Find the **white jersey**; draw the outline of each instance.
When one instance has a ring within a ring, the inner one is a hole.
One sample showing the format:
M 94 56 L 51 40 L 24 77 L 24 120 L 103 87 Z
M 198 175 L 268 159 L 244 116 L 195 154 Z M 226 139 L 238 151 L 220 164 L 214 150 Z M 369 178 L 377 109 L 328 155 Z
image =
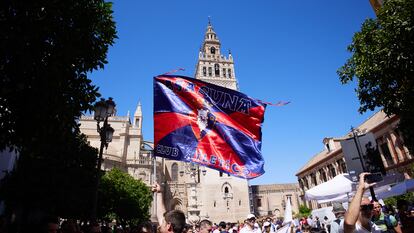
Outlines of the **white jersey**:
M 250 227 L 246 226 L 244 226 L 240 231 L 239 233 L 262 233 L 259 227 L 254 227 L 252 230 Z
M 380 233 L 382 232 L 380 228 L 376 225 L 373 223 L 371 223 L 371 231 L 370 231 L 366 229 L 361 225 L 360 225 L 358 221 L 355 226 L 355 228 L 354 233 Z

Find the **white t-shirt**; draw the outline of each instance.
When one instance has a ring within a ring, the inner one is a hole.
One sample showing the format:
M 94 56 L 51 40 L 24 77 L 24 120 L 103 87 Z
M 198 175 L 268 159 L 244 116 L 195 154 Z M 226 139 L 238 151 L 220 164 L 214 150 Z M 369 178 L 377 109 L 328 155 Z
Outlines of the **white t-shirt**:
M 371 231 L 370 231 L 366 229 L 357 222 L 355 226 L 355 228 L 354 233 L 380 233 L 382 232 L 380 228 L 376 225 L 373 223 L 371 223 Z
M 239 233 L 262 233 L 259 227 L 254 227 L 253 229 L 249 229 L 251 228 L 247 226 L 244 226 L 240 231 Z

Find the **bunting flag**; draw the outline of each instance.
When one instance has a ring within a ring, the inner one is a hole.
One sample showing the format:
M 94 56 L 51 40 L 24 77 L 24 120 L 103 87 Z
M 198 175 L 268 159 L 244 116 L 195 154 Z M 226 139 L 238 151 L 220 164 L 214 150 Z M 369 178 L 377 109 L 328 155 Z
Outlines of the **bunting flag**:
M 264 173 L 264 162 L 261 152 L 261 125 L 264 119 L 266 104 L 249 97 L 242 93 L 185 76 L 162 75 L 154 78 L 154 130 L 155 156 L 199 164 L 236 176 L 249 179 L 257 177 Z

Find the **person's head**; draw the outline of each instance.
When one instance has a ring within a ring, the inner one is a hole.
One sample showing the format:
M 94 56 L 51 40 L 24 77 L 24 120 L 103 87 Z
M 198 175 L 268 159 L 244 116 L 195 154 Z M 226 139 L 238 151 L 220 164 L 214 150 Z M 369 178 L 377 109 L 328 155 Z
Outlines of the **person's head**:
M 199 233 L 210 233 L 212 230 L 212 224 L 213 226 L 212 222 L 206 219 L 205 219 L 200 222 L 200 229 Z
M 361 201 L 360 208 L 360 218 L 362 218 L 362 220 L 367 220 L 371 219 L 373 210 L 373 206 L 374 206 L 368 198 L 364 197 L 363 197 Z
M 340 218 L 340 217 L 344 216 L 344 215 L 346 211 L 342 204 L 340 203 L 333 203 L 332 211 L 334 214 L 336 218 Z
M 171 210 L 173 211 L 169 211 L 164 214 L 164 218 L 159 228 L 161 233 L 182 233 L 183 230 L 185 226 L 186 222 L 185 216 L 183 212 L 179 210 Z
M 218 226 L 218 228 L 220 231 L 225 229 L 226 227 L 226 223 L 223 221 L 221 221 Z
M 151 223 L 152 222 L 147 221 L 142 223 L 137 226 L 137 233 L 153 233 L 153 227 Z
M 376 201 L 374 201 L 373 204 L 373 209 L 372 213 L 374 217 L 376 217 L 380 216 L 382 211 L 382 207 L 380 203 Z
M 254 224 L 256 223 L 256 218 L 254 214 L 248 214 L 245 222 L 247 226 L 248 225 L 250 228 L 254 228 Z
M 99 223 L 95 222 L 92 222 L 89 227 L 89 231 L 87 232 L 92 233 L 99 233 L 103 232 L 101 230 L 101 225 L 100 227 Z
M 59 229 L 59 219 L 56 217 L 47 216 L 43 221 L 43 232 L 50 233 L 57 233 Z
M 61 232 L 64 233 L 77 233 L 81 230 L 80 229 L 76 221 L 71 219 L 64 221 L 61 226 Z
M 185 226 L 185 231 L 183 232 L 188 233 L 193 233 L 193 226 L 188 224 Z
M 263 223 L 264 231 L 266 232 L 270 232 L 270 226 L 271 226 L 270 222 L 267 221 Z
M 228 231 L 232 228 L 233 224 L 229 222 L 227 222 L 226 225 L 225 229 Z

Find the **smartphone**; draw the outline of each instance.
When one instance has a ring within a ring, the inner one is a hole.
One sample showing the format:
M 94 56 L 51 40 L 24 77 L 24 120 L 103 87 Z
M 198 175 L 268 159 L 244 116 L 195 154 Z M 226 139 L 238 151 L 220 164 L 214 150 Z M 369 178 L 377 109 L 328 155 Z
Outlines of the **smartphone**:
M 365 181 L 370 184 L 372 183 L 376 183 L 382 181 L 383 179 L 383 177 L 381 173 L 372 173 L 365 176 Z

